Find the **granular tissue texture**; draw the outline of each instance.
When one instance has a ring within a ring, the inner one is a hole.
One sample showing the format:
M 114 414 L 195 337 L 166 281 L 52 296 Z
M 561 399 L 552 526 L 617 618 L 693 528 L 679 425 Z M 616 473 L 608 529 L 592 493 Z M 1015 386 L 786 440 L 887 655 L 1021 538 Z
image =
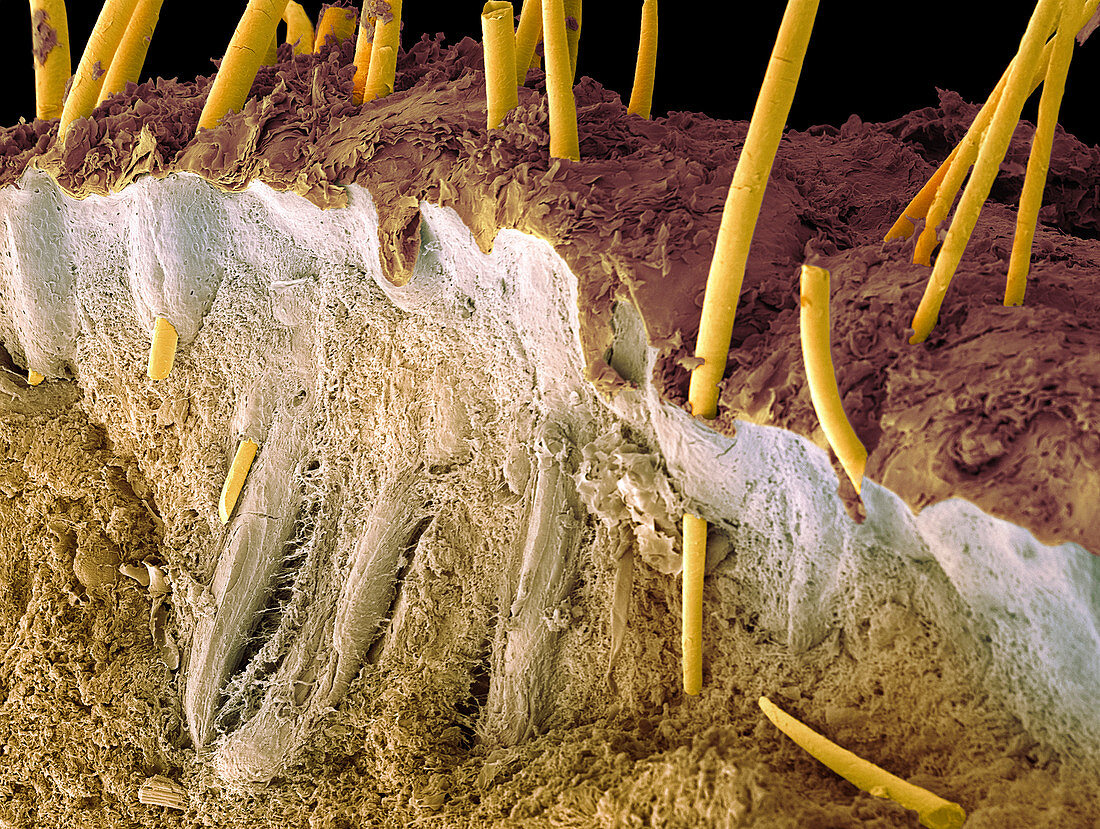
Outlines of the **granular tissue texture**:
M 788 132 L 780 146 L 751 250 L 717 421 L 701 424 L 684 410 L 702 290 L 724 199 L 748 126 L 684 112 L 646 122 L 588 77 L 576 85 L 581 162 L 550 159 L 542 74 L 535 72 L 499 131 L 486 132 L 480 46 L 425 38 L 400 56 L 395 93 L 365 106 L 352 105 L 349 44 L 261 69 L 244 110 L 193 138 L 210 78 L 131 84 L 55 144 L 56 121 L 16 125 L 0 132 L 0 335 L 8 354 L 1 395 L 0 608 L 0 821 L 5 825 L 160 825 L 913 826 L 916 814 L 850 786 L 792 746 L 758 712 L 762 692 L 843 746 L 965 807 L 969 826 L 1090 826 L 1097 814 L 1100 545 L 1100 342 L 1095 149 L 1058 132 L 1024 307 L 999 304 L 1031 126 L 1022 122 L 930 339 L 911 347 L 907 330 L 929 270 L 911 263 L 913 243 L 880 241 L 903 206 L 963 135 L 977 108 L 946 91 L 937 105 L 879 125 L 859 121 Z M 798 267 L 805 261 L 830 269 L 834 364 L 845 410 L 870 453 L 861 501 L 836 474 L 810 401 L 798 344 Z M 692 699 L 679 692 L 679 526 L 685 509 L 709 520 L 703 694 Z M 261 446 L 232 521 L 218 521 L 218 495 L 239 440 Z M 171 318 L 181 337 L 172 375 L 154 384 L 144 372 L 155 317 Z M 142 786 L 159 774 L 180 788 L 179 810 L 140 802 Z M 30 368 L 48 379 L 32 388 L 18 376 Z

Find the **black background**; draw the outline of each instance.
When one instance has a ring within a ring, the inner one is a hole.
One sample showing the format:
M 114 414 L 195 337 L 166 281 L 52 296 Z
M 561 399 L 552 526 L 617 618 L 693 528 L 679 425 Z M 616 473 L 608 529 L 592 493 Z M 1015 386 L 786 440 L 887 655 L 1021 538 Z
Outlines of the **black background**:
M 889 120 L 937 102 L 936 87 L 955 90 L 971 101 L 983 101 L 1016 49 L 1034 4 L 1027 2 L 928 2 L 904 4 L 823 1 L 788 125 L 800 129 L 819 123 L 842 124 L 852 112 L 869 121 Z M 654 115 L 673 110 L 703 111 L 718 118 L 748 119 L 786 3 L 780 2 L 666 2 L 662 4 Z M 222 55 L 245 3 L 239 0 L 218 3 L 165 0 L 143 76 L 189 77 L 213 71 L 209 58 Z M 628 99 L 632 82 L 641 0 L 591 0 L 585 4 L 578 73 L 591 76 Z M 33 117 L 34 103 L 28 3 L 24 0 L 0 5 L 0 27 L 7 49 L 0 50 L 0 68 L 7 79 L 0 105 L 0 125 Z M 1096 112 L 1095 80 L 1100 76 L 1100 33 L 1076 50 L 1060 122 L 1087 143 L 1100 143 L 1100 121 Z M 444 32 L 452 42 L 468 35 L 479 39 L 481 0 L 405 0 L 403 43 L 410 46 L 423 33 Z M 99 0 L 70 0 L 68 7 L 74 68 L 99 10 Z M 303 4 L 315 22 L 321 2 L 312 0 Z M 717 9 L 734 10 L 735 18 L 723 20 Z M 1035 100 L 1024 113 L 1034 120 Z

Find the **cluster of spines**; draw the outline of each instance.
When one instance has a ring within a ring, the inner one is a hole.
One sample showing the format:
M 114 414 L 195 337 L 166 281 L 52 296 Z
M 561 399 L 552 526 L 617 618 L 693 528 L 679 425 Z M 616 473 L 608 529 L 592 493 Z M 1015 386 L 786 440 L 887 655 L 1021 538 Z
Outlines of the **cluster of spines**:
M 925 341 L 934 327 L 948 289 L 1003 160 L 1027 98 L 1042 84 L 1043 88 L 1037 124 L 1028 161 L 1007 274 L 1003 305 L 1022 306 L 1033 240 L 1048 170 L 1056 124 L 1077 33 L 1085 28 L 1097 10 L 1098 0 L 1039 0 L 1017 52 L 963 138 L 920 192 L 914 197 L 884 239 L 909 238 L 915 231 L 917 220 L 926 222 L 914 248 L 914 263 L 931 266 L 931 255 L 939 242 L 939 232 L 969 172 L 969 179 L 948 229 L 923 296 L 912 321 L 911 344 Z
M 951 279 L 959 263 L 1028 97 L 1042 83 L 1044 87 L 1016 225 L 1003 304 L 1022 305 L 1033 239 L 1057 121 L 1075 36 L 1090 24 L 1100 0 L 1039 0 L 1017 53 L 963 139 L 912 201 L 886 236 L 886 240 L 911 236 L 919 219 L 926 223 L 915 247 L 914 262 L 930 266 L 940 223 L 945 219 L 968 172 L 974 167 L 912 323 L 911 345 L 923 342 L 932 330 Z M 692 372 L 688 399 L 693 415 L 711 419 L 717 415 L 718 387 L 724 374 L 748 252 L 766 184 L 790 106 L 816 12 L 817 0 L 789 0 L 773 53 L 727 199 L 708 278 L 694 357 L 702 361 Z M 842 408 L 829 353 L 828 272 L 819 267 L 802 267 L 801 325 L 803 354 L 813 405 L 828 441 L 859 494 L 867 455 Z M 707 527 L 702 517 L 684 515 L 683 638 L 684 688 L 689 695 L 699 693 L 702 683 L 702 585 Z

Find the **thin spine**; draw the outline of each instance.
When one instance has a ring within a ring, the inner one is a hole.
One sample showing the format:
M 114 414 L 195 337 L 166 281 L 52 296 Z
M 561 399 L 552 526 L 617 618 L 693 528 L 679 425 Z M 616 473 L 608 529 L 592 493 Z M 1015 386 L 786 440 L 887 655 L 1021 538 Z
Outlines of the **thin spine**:
M 1017 61 L 1015 56 L 1006 68 L 994 89 L 979 111 L 963 138 L 940 168 L 945 172 L 929 197 L 929 205 L 923 214 L 908 208 L 904 212 L 914 218 L 926 218 L 925 226 L 915 245 L 913 260 L 915 264 L 931 265 L 931 254 L 939 243 L 938 229 L 949 213 L 962 184 L 978 156 L 980 149 Z M 1040 56 L 1033 74 L 1026 99 L 1041 83 L 1050 59 L 1053 43 L 1048 43 Z M 920 193 L 925 191 L 932 182 L 930 181 Z
M 366 16 L 366 9 L 365 7 L 360 19 L 353 62 L 355 67 L 352 96 L 353 103 L 360 105 L 363 101 L 363 95 L 370 64 L 376 23 L 375 18 Z M 369 4 L 372 0 L 366 0 Z
M 911 237 L 916 227 L 916 221 L 926 217 L 943 181 L 960 150 L 960 145 L 956 145 L 948 156 L 940 165 L 935 172 L 911 200 L 884 237 L 884 241 L 890 241 L 894 239 L 903 239 Z
M 518 90 L 516 82 L 515 34 L 513 30 L 513 8 L 511 3 L 504 0 L 491 0 L 484 5 L 481 19 L 483 38 L 487 108 L 487 129 L 499 128 L 505 115 L 518 105 Z
M 238 111 L 243 107 L 262 61 L 266 49 L 276 31 L 288 0 L 250 0 L 235 30 L 201 113 L 198 124 L 198 130 L 213 128 L 227 113 Z
M 1040 0 L 1029 22 L 1006 86 L 980 148 L 977 159 L 912 322 L 913 335 L 909 340 L 910 344 L 923 343 L 934 327 L 945 295 L 975 226 L 982 206 L 988 196 L 1022 111 L 1045 39 L 1053 27 L 1060 0 Z
M 993 91 L 974 119 L 963 138 L 941 167 L 945 172 L 931 194 L 924 216 L 918 216 L 914 210 L 912 216 L 926 219 L 926 223 L 914 246 L 913 262 L 917 264 L 930 265 L 932 253 L 939 243 L 938 230 L 940 225 L 946 218 L 965 179 L 978 156 L 982 141 L 1000 101 L 1014 65 L 1015 58 L 1005 70 Z
M 302 5 L 294 0 L 289 0 L 283 13 L 282 19 L 287 23 L 286 36 L 286 42 L 291 44 L 294 56 L 306 53 L 311 53 L 314 40 L 314 29 L 308 14 Z
M 397 56 L 400 44 L 400 32 L 402 8 L 402 0 L 390 0 L 388 18 L 376 17 L 376 25 L 369 66 L 363 93 L 363 102 L 368 102 L 389 95 L 394 91 Z
M 640 38 L 634 80 L 627 112 L 649 119 L 651 115 L 655 76 L 658 30 L 658 0 L 645 0 L 642 10 Z
M 536 48 L 542 33 L 542 0 L 524 0 L 516 33 L 516 44 L 517 86 L 522 86 L 525 82 L 527 74 L 536 55 Z
M 708 525 L 706 520 L 690 514 L 684 514 L 683 519 L 682 613 L 681 645 L 682 649 L 682 679 L 685 693 L 694 696 L 702 692 L 702 602 Z
M 66 8 L 64 0 L 29 0 L 34 40 L 34 54 L 36 117 L 40 119 L 58 118 L 62 114 L 64 90 L 71 74 L 71 60 Z M 51 28 L 57 38 L 41 62 L 38 52 L 42 44 L 38 42 L 39 26 Z
M 138 0 L 106 0 L 90 35 L 70 87 L 61 115 L 58 133 L 59 139 L 63 140 L 72 122 L 77 119 L 89 116 L 95 107 L 104 78 L 112 62 Z
M 890 799 L 907 809 L 916 811 L 922 824 L 930 829 L 960 829 L 966 820 L 966 813 L 959 804 L 947 800 L 927 790 L 909 783 L 832 742 L 776 706 L 767 697 L 761 696 L 758 700 L 758 705 L 766 716 L 776 727 L 817 760 L 856 786 L 876 796 Z
M 826 269 L 803 264 L 800 281 L 800 336 L 802 353 L 813 405 L 823 431 L 829 443 L 856 490 L 860 494 L 868 452 L 857 436 L 843 408 L 831 355 L 829 302 L 830 296 L 830 274 Z
M 884 241 L 910 237 L 915 229 L 915 221 L 929 216 L 934 198 L 938 195 L 940 186 L 959 153 L 962 142 L 960 142 L 931 178 L 910 202 L 885 236 Z M 1014 62 L 1015 57 L 1003 74 L 997 85 L 975 118 L 975 122 L 982 120 L 977 129 L 979 134 L 984 131 L 997 105 Z M 1053 51 L 1053 42 L 1047 42 L 1044 47 L 1038 67 L 1032 79 L 1030 94 L 1043 82 Z M 1078 31 L 1082 30 L 1100 5 L 1100 0 L 1087 0 L 1075 26 Z M 915 257 L 914 261 L 921 264 L 930 264 L 930 250 L 928 257 L 922 254 L 919 260 Z M 925 230 L 930 233 L 929 240 L 935 247 L 934 231 Z M 958 190 L 957 186 L 950 193 L 952 203 Z M 965 168 L 968 171 L 973 162 L 972 158 Z M 938 224 L 928 221 L 926 227 L 930 224 L 933 228 Z M 948 191 L 946 189 L 942 197 L 946 199 Z
M 817 11 L 818 0 L 789 0 L 756 104 L 747 135 L 726 200 L 707 281 L 695 354 L 704 361 L 692 371 L 688 399 L 694 416 L 712 418 L 717 414 L 718 384 L 724 372 L 750 244 L 771 169 L 797 85 Z M 686 643 L 689 630 L 701 626 L 702 581 L 705 558 L 705 522 L 685 515 L 685 532 L 691 524 L 695 535 L 703 534 L 702 544 L 696 539 L 690 548 L 685 539 L 682 627 Z M 685 691 L 688 687 L 688 652 L 684 654 Z
M 749 249 L 771 169 L 791 106 L 818 7 L 818 0 L 789 0 L 726 200 L 707 281 L 695 354 L 705 362 L 692 371 L 689 394 L 692 412 L 696 417 L 712 418 L 717 414 L 718 384 L 724 372 Z
M 152 36 L 158 22 L 163 0 L 138 0 L 125 32 L 105 77 L 98 97 L 97 104 L 104 100 L 110 95 L 124 90 L 128 82 L 137 83 L 146 59 Z
M 563 0 L 543 0 L 542 10 L 546 65 L 546 82 L 550 128 L 550 157 L 580 161 L 576 108 L 572 84 L 572 76 L 566 30 Z
M 1073 52 L 1075 31 L 1078 12 L 1071 10 L 1071 0 L 1063 0 L 1059 27 L 1055 35 L 1053 52 L 1046 71 L 1039 105 L 1036 129 L 1034 134 L 1018 211 L 1014 239 L 1007 273 L 1004 306 L 1018 306 L 1023 304 L 1033 242 L 1044 190 L 1049 168 L 1054 136 Z

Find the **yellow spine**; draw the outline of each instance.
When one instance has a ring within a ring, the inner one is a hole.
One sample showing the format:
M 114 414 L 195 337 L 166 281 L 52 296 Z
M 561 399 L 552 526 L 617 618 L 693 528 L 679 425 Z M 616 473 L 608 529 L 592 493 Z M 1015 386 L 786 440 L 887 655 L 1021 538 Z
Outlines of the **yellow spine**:
M 257 72 L 262 63 L 265 51 L 276 31 L 286 6 L 287 0 L 250 0 L 233 35 L 200 116 L 198 124 L 198 130 L 214 127 L 228 112 L 240 110 L 244 104 Z
M 898 238 L 909 238 L 915 230 L 915 221 L 926 217 L 941 184 L 948 172 L 959 151 L 958 144 L 940 165 L 936 171 L 909 203 L 884 237 L 884 241 L 888 241 Z
M 694 416 L 712 418 L 717 414 L 718 386 L 725 369 L 748 252 L 770 171 L 790 109 L 816 15 L 819 0 L 789 0 L 727 197 L 707 281 L 695 355 L 704 361 L 692 371 L 689 389 L 689 403 Z M 684 661 L 685 692 L 691 693 L 688 681 L 701 674 L 701 642 L 698 667 L 688 661 L 697 658 L 687 650 L 689 632 L 700 628 L 703 572 L 701 556 L 705 557 L 706 521 L 685 515 L 685 533 L 691 528 L 695 535 L 691 552 L 685 537 L 683 632 L 685 638 Z M 704 538 L 700 551 L 699 534 Z
M 401 0 L 389 0 L 389 14 L 385 17 L 376 17 L 376 26 L 368 71 L 363 93 L 363 101 L 368 102 L 388 95 L 393 92 L 395 82 L 397 55 L 400 44 L 400 32 L 402 5 Z
M 915 230 L 914 220 L 930 216 L 934 198 L 940 198 L 947 204 L 947 208 L 935 208 L 939 220 L 926 222 L 927 239 L 920 243 L 920 251 L 915 253 L 914 262 L 921 264 L 930 264 L 930 254 L 938 242 L 934 230 L 927 230 L 928 226 L 934 228 L 943 220 L 961 185 L 962 178 L 958 178 L 958 184 L 952 188 L 945 188 L 941 197 L 938 189 L 958 155 L 963 142 L 959 143 L 936 172 L 909 204 L 884 238 L 886 242 L 895 238 L 909 238 Z M 978 114 L 972 127 L 978 137 L 984 132 L 996 108 L 1016 58 L 1014 58 Z M 1045 44 L 1030 86 L 1029 95 L 1043 82 L 1052 56 L 1054 43 L 1050 42 Z M 1100 4 L 1100 0 L 1088 0 L 1075 25 L 1078 31 L 1086 24 Z M 963 170 L 968 171 L 973 162 L 972 157 Z
M 375 18 L 363 16 L 360 20 L 360 25 L 358 30 L 354 60 L 355 70 L 352 97 L 353 103 L 360 105 L 363 101 L 363 94 L 369 70 L 375 27 Z
M 333 36 L 338 43 L 349 38 L 356 32 L 358 15 L 354 10 L 335 6 L 330 6 L 325 9 L 321 19 L 318 23 L 313 49 L 314 52 L 319 52 L 329 36 Z
M 175 328 L 168 320 L 162 317 L 157 317 L 155 323 L 148 360 L 147 375 L 150 379 L 159 380 L 167 378 L 171 371 L 178 343 L 178 336 Z
M 926 223 L 915 244 L 913 262 L 917 264 L 930 265 L 932 253 L 939 243 L 939 227 L 950 211 L 956 196 L 978 155 L 988 127 L 999 104 L 1014 65 L 1013 61 L 1002 75 L 997 85 L 974 119 L 963 138 L 941 167 L 945 172 L 934 192 L 926 213 Z
M 1059 27 L 1056 33 L 1052 55 L 1046 70 L 1043 91 L 1039 105 L 1037 124 L 1026 170 L 1007 275 L 1004 306 L 1017 306 L 1023 303 L 1033 241 L 1050 162 L 1054 135 L 1073 51 L 1078 12 L 1075 3 L 1063 0 Z
M 517 86 L 522 86 L 525 82 L 527 73 L 536 57 L 536 48 L 542 33 L 542 0 L 524 0 L 516 35 Z
M 825 436 L 855 488 L 860 493 L 867 457 L 866 449 L 856 435 L 844 411 L 836 380 L 830 344 L 829 284 L 830 274 L 825 268 L 803 265 L 801 270 L 800 325 L 801 347 L 813 405 Z
M 282 19 L 287 23 L 286 36 L 286 42 L 291 44 L 294 55 L 298 55 L 311 52 L 314 40 L 314 29 L 309 17 L 303 6 L 293 0 L 288 1 Z
M 138 0 L 106 0 L 101 10 L 79 63 L 61 114 L 58 135 L 63 139 L 71 123 L 77 119 L 89 116 L 95 107 L 104 78 L 111 64 Z
M 222 524 L 228 524 L 258 449 L 257 444 L 250 439 L 245 439 L 239 445 L 233 461 L 224 483 L 219 503 L 219 513 Z
M 481 17 L 483 36 L 483 47 L 485 70 L 487 106 L 487 129 L 497 129 L 506 114 L 518 105 L 518 91 L 516 82 L 515 35 L 513 28 L 513 8 L 511 3 L 503 0 L 491 0 L 484 5 Z
M 275 33 L 269 42 L 264 54 L 261 65 L 266 66 L 272 66 L 277 63 L 278 45 L 277 33 Z
M 911 344 L 923 342 L 931 332 L 938 318 L 939 310 L 985 201 L 990 191 L 1018 121 L 1040 58 L 1045 38 L 1053 28 L 1060 0 L 1040 0 L 1030 20 L 1008 80 L 981 146 L 971 174 L 911 325 L 915 333 L 909 340 Z M 964 158 L 961 151 L 956 166 Z
M 71 61 L 66 8 L 64 0 L 30 0 L 34 59 L 36 106 L 36 117 L 40 119 L 58 118 L 61 114 L 64 90 L 71 73 Z
M 683 517 L 683 541 L 684 549 L 682 567 L 682 679 L 685 693 L 693 696 L 701 693 L 702 681 L 702 602 L 708 525 L 706 520 L 686 513 Z
M 582 0 L 563 0 L 563 11 L 565 16 L 566 32 L 570 61 L 570 73 L 571 82 L 575 83 L 582 18 Z
M 655 75 L 658 29 L 658 0 L 645 0 L 642 10 L 641 32 L 633 86 L 627 112 L 649 119 L 651 114 Z
M 817 760 L 861 789 L 875 796 L 891 799 L 905 808 L 917 811 L 921 824 L 931 829 L 961 829 L 967 817 L 962 807 L 933 793 L 909 783 L 830 741 L 774 705 L 768 698 L 761 696 L 758 701 L 759 706 L 767 717 L 776 727 Z
M 789 0 L 727 197 L 707 281 L 695 354 L 705 362 L 692 371 L 689 393 L 689 401 L 694 415 L 709 418 L 716 416 L 719 383 L 724 372 L 749 249 L 770 172 L 790 109 L 818 7 L 818 0 Z
M 550 157 L 570 159 L 576 161 L 580 159 L 576 111 L 572 85 L 572 76 L 566 30 L 563 0 L 543 0 L 542 10 L 546 65 L 546 83 L 549 108 L 550 136 Z
M 110 95 L 124 90 L 127 82 L 137 83 L 145 61 L 152 36 L 157 24 L 163 0 L 139 0 L 134 10 L 107 74 L 104 78 L 97 102 L 100 103 Z

